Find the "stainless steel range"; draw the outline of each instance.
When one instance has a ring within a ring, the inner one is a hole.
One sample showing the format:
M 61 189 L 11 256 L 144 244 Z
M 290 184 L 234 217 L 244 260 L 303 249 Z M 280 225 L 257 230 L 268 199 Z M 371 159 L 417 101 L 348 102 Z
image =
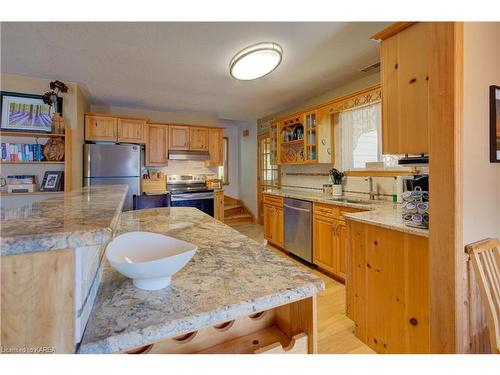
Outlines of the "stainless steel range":
M 204 175 L 167 175 L 167 189 L 170 195 L 170 207 L 195 207 L 211 216 L 214 216 L 214 191 L 206 187 Z

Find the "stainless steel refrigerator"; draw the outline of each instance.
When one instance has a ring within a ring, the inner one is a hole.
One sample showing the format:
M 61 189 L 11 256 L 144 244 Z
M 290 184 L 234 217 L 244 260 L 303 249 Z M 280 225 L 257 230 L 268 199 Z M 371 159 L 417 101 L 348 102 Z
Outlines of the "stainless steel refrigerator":
M 133 210 L 133 194 L 140 195 L 140 181 L 142 161 L 141 147 L 137 145 L 127 144 L 84 144 L 84 169 L 83 186 L 96 185 L 128 185 L 128 193 L 123 208 L 124 211 Z

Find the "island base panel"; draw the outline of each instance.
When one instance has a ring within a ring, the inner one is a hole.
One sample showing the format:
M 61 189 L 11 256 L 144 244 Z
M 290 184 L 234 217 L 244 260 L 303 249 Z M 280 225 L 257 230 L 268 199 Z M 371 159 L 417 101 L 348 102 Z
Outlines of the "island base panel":
M 25 254 L 5 256 L 1 257 L 1 345 L 4 351 L 11 353 L 74 353 L 75 342 L 74 335 L 75 308 L 74 295 L 74 253 L 72 249 L 44 252 L 34 252 Z
M 291 353 L 304 354 L 317 352 L 316 296 L 299 301 L 247 316 L 240 317 L 234 320 L 224 322 L 195 331 L 162 340 L 158 342 L 126 351 L 129 354 L 182 354 L 193 353 L 216 354 L 238 354 Z

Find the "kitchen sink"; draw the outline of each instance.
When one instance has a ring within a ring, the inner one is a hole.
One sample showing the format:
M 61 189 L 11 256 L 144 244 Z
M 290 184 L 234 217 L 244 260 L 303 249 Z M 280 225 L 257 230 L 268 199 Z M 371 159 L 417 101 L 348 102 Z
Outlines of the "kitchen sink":
M 330 198 L 330 200 L 335 201 L 347 203 L 360 204 L 368 205 L 371 204 L 376 203 L 373 201 L 365 200 L 353 198 Z

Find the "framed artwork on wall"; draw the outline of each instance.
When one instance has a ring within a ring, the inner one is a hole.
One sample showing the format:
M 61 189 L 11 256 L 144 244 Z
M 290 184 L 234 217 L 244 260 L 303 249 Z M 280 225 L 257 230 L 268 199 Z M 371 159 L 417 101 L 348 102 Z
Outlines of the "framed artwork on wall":
M 492 85 L 490 88 L 490 162 L 496 162 L 500 163 L 500 87 Z
M 36 95 L 1 91 L 0 96 L 1 120 L 1 130 L 8 131 L 41 132 L 51 132 L 53 108 L 43 102 L 42 95 Z M 62 108 L 62 98 L 58 97 L 58 108 Z

